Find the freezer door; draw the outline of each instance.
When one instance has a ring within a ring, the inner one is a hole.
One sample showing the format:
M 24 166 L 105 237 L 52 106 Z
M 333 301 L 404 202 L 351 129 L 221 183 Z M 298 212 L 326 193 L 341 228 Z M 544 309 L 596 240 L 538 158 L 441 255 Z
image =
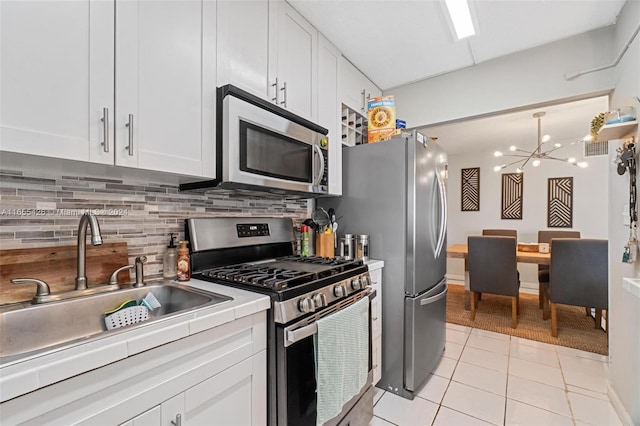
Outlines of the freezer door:
M 414 139 L 409 141 L 407 156 L 407 264 L 405 287 L 405 295 L 414 296 L 433 288 L 446 273 L 446 234 L 447 214 L 446 191 L 447 155 L 435 142 L 424 143 Z
M 422 295 L 413 298 L 409 297 L 405 298 L 405 321 L 404 376 L 405 388 L 412 393 L 424 382 L 442 356 L 445 344 L 446 316 L 446 297 L 447 291 L 446 282 L 444 278 L 436 287 Z

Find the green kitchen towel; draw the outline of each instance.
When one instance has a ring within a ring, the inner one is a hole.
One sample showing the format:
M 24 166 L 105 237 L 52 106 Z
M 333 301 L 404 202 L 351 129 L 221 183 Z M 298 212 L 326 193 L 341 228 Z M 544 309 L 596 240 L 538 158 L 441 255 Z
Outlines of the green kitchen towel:
M 369 298 L 365 297 L 352 305 L 344 309 L 317 321 L 318 331 L 314 338 L 314 344 L 316 359 L 317 397 L 317 425 L 321 425 L 340 413 L 344 404 L 360 392 L 366 381 L 368 373 L 369 349 Z

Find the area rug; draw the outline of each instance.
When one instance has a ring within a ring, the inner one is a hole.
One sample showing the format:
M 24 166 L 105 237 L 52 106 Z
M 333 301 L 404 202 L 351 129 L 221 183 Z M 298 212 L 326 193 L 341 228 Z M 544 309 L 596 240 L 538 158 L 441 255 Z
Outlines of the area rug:
M 447 322 L 496 332 L 556 345 L 578 349 L 608 356 L 608 342 L 607 335 L 603 330 L 594 328 L 594 319 L 586 315 L 584 308 L 565 305 L 558 305 L 557 309 L 558 319 L 558 338 L 551 337 L 551 319 L 543 321 L 537 295 L 520 294 L 520 311 L 518 317 L 518 325 L 516 329 L 511 328 L 511 297 L 483 294 L 477 308 L 475 321 L 471 322 L 471 312 L 464 310 L 464 286 L 460 285 L 448 284 L 447 307 Z

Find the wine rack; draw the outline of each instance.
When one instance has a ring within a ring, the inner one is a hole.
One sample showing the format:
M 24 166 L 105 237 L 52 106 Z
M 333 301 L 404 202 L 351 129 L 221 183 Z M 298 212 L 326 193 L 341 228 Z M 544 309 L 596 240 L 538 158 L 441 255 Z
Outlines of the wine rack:
M 341 138 L 343 145 L 352 146 L 367 143 L 368 139 L 367 126 L 367 118 L 357 111 L 351 109 L 343 104 L 341 111 Z

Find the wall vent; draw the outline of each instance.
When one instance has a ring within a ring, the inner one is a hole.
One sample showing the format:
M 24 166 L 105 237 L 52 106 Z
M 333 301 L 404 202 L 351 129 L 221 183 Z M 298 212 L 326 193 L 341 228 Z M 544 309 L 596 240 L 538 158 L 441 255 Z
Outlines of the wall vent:
M 597 156 L 608 155 L 608 146 L 609 144 L 607 140 L 606 142 L 597 142 L 599 143 L 585 142 L 584 145 L 584 157 L 590 157 Z

